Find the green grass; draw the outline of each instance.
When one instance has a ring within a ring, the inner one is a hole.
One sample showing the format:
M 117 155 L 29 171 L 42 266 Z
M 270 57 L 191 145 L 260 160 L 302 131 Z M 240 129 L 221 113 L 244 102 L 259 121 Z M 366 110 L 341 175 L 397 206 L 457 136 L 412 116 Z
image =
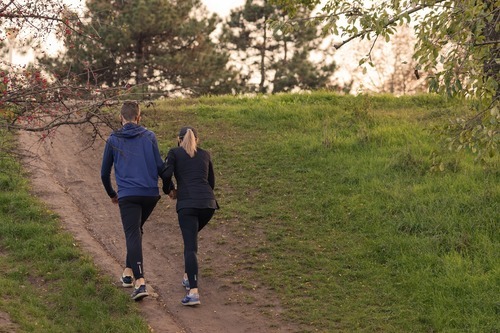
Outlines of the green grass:
M 150 117 L 156 119 L 150 127 L 159 134 L 162 152 L 166 152 L 181 125 L 191 124 L 198 128 L 203 146 L 212 152 L 217 174 L 217 193 L 222 209 L 215 219 L 232 226 L 234 235 L 247 240 L 241 248 L 245 258 L 240 271 L 229 273 L 245 275 L 271 286 L 278 291 L 290 319 L 303 325 L 304 329 L 328 332 L 499 332 L 500 263 L 499 259 L 500 165 L 498 157 L 486 165 L 474 164 L 472 155 L 447 152 L 431 129 L 446 122 L 448 118 L 467 109 L 457 101 L 449 101 L 430 95 L 397 98 L 388 96 L 340 96 L 326 93 L 251 97 L 218 97 L 170 101 L 157 105 Z M 256 243 L 255 238 L 262 231 L 266 238 Z
M 474 163 L 474 155 L 448 152 L 432 130 L 467 109 L 457 101 L 449 101 L 430 95 L 394 98 L 390 96 L 340 96 L 324 92 L 309 94 L 291 94 L 251 97 L 214 97 L 168 100 L 144 111 L 143 122 L 157 133 L 162 153 L 166 154 L 181 126 L 189 124 L 197 127 L 203 147 L 211 151 L 217 175 L 217 197 L 222 208 L 212 222 L 228 225 L 241 251 L 227 271 L 205 270 L 212 276 L 234 276 L 234 282 L 251 291 L 255 284 L 270 286 L 281 299 L 287 318 L 301 326 L 304 332 L 500 332 L 500 292 L 500 220 L 500 162 L 498 156 L 485 165 Z M 25 332 L 146 332 L 147 328 L 125 295 L 116 289 L 73 244 L 71 237 L 59 229 L 57 217 L 29 196 L 19 165 L 1 156 L 0 161 L 0 283 L 0 306 Z M 244 301 L 252 304 L 255 300 L 249 293 Z M 222 239 L 218 243 L 222 247 L 230 240 Z
M 127 295 L 115 287 L 109 277 L 101 275 L 89 256 L 83 253 L 75 244 L 71 236 L 61 229 L 58 217 L 29 194 L 27 182 L 20 166 L 10 155 L 1 154 L 0 162 L 0 239 L 0 311 L 8 313 L 19 332 L 97 332 L 149 332 L 148 327 Z M 2 131 L 0 146 L 2 152 L 11 150 L 14 139 L 9 134 Z

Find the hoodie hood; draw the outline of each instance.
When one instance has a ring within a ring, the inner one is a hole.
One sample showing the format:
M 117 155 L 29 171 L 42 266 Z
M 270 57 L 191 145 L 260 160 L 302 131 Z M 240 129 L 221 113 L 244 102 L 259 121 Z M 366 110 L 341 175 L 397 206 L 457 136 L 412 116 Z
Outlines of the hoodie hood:
M 122 128 L 114 132 L 113 135 L 120 138 L 133 138 L 143 134 L 143 133 L 147 132 L 147 129 L 137 124 L 130 123 L 126 123 Z

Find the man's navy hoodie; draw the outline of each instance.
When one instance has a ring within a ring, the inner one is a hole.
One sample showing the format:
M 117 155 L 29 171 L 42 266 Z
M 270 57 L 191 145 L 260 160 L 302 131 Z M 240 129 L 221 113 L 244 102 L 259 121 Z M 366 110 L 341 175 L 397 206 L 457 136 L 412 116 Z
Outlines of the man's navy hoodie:
M 127 123 L 119 130 L 113 132 L 107 140 L 103 156 L 101 171 L 101 179 L 108 195 L 112 198 L 117 194 L 113 188 L 110 175 L 114 163 L 116 183 L 118 188 L 118 197 L 121 198 L 129 196 L 159 196 L 158 183 L 158 175 L 162 167 L 163 162 L 159 152 L 157 141 L 154 133 L 139 125 L 131 123 Z

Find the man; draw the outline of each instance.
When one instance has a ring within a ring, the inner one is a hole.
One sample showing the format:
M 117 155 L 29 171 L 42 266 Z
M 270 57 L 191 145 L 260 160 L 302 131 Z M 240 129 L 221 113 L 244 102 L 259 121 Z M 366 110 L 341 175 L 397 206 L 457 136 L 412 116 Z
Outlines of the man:
M 127 250 L 125 268 L 120 279 L 123 287 L 136 287 L 130 297 L 137 301 L 149 295 L 147 291 L 144 276 L 142 245 L 142 229 L 145 222 L 152 212 L 160 198 L 158 186 L 158 176 L 163 164 L 156 138 L 154 133 L 139 125 L 141 116 L 138 102 L 125 102 L 121 109 L 121 120 L 123 127 L 113 132 L 107 140 L 103 156 L 101 171 L 101 178 L 105 189 L 113 204 L 118 204 L 125 236 Z M 118 193 L 113 188 L 110 175 L 113 164 Z

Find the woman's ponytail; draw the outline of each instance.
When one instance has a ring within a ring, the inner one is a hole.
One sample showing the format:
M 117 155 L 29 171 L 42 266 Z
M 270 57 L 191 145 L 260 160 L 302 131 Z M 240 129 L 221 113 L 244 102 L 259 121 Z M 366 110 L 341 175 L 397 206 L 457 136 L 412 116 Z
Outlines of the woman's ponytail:
M 179 138 L 180 140 L 180 145 L 187 153 L 190 157 L 194 157 L 197 150 L 197 140 L 195 135 L 191 129 L 189 128 L 184 136 Z

